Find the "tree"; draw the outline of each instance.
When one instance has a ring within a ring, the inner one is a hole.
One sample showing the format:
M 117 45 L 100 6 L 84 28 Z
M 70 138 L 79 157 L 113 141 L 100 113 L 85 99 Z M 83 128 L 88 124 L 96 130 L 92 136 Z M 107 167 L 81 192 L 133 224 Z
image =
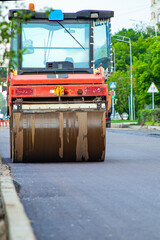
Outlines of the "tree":
M 134 69 L 134 73 L 136 81 L 135 94 L 136 98 L 136 102 L 138 109 L 143 109 L 145 106 L 145 104 L 151 104 L 151 94 L 148 94 L 147 91 L 151 83 L 154 82 L 159 89 L 160 87 L 160 55 L 159 51 L 160 47 L 160 37 L 156 37 L 152 38 L 149 38 L 145 40 L 144 41 L 144 45 L 146 46 L 146 50 L 144 53 L 134 57 L 133 60 Z M 160 105 L 160 95 L 156 93 L 155 102 L 156 105 Z
M 117 99 L 117 102 L 115 106 L 115 110 L 121 114 L 124 112 L 129 112 L 128 105 L 128 98 L 130 95 L 130 77 L 129 72 L 122 71 L 118 71 L 114 73 L 113 73 L 109 79 L 108 78 L 107 84 L 109 85 L 110 82 L 116 82 L 116 88 L 115 90 L 116 94 L 115 99 Z
M 18 19 L 18 21 L 9 21 L 8 18 L 8 7 L 7 2 L 3 1 L 2 0 L 0 7 L 0 54 L 0 67 L 7 67 L 9 72 L 17 66 L 17 63 L 15 59 L 18 57 L 20 59 L 21 54 L 25 51 L 26 51 L 26 49 L 20 50 L 17 52 L 10 50 L 9 44 L 10 45 L 11 38 L 13 38 L 21 31 L 20 24 L 21 23 L 25 23 L 26 19 L 30 19 L 31 15 L 32 17 L 32 12 L 29 13 L 25 10 L 21 10 L 17 11 L 16 16 L 14 16 L 14 19 Z M 20 4 L 16 5 L 18 1 L 14 1 L 17 9 L 17 7 L 22 8 L 24 4 Z M 11 30 L 11 25 L 13 30 L 12 32 Z M 0 80 L 1 82 L 1 78 Z
M 126 30 L 128 29 L 123 29 L 115 35 L 125 36 L 131 38 L 133 63 L 132 67 L 133 77 L 133 94 L 135 98 L 136 112 L 140 109 L 144 108 L 146 104 L 151 104 L 152 98 L 151 94 L 148 94 L 147 91 L 151 83 L 154 82 L 159 89 L 160 87 L 160 55 L 159 51 L 160 47 L 160 36 L 155 37 L 151 37 L 145 33 L 143 34 L 132 29 Z M 117 73 L 113 73 L 112 77 L 109 78 L 109 81 L 114 81 L 119 83 L 120 79 L 123 84 L 117 84 L 117 89 L 116 89 L 118 101 L 116 106 L 116 110 L 121 112 L 122 109 L 128 109 L 128 102 L 127 93 L 130 97 L 130 92 L 126 90 L 123 85 L 125 80 L 129 87 L 130 62 L 129 55 L 129 44 L 121 42 L 117 42 L 115 37 L 113 35 L 113 45 L 115 49 L 115 56 L 116 56 L 115 60 Z M 159 106 L 160 104 L 160 94 L 155 94 L 155 104 Z M 126 103 L 121 99 L 124 97 Z M 122 98 L 121 94 L 124 96 Z M 122 103 L 122 107 L 120 106 Z
M 142 34 L 140 30 L 135 31 L 135 30 L 131 28 L 129 29 L 128 30 L 123 28 L 123 29 L 119 31 L 116 35 L 120 35 L 123 36 L 128 37 L 134 42 L 135 42 L 140 38 Z
M 127 71 L 128 67 L 130 64 L 130 59 L 129 44 L 128 44 L 121 42 L 117 42 L 114 44 L 115 54 L 115 58 L 116 70 L 119 71 Z

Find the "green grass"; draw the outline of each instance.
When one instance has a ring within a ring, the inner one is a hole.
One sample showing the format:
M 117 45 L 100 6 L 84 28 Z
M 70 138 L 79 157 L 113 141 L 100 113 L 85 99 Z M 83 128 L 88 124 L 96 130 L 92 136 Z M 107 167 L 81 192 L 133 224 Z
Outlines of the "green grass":
M 122 123 L 127 122 L 134 123 L 138 123 L 138 121 L 136 120 L 111 120 L 111 123 Z
M 160 126 L 160 123 L 156 122 L 148 121 L 150 122 L 147 122 L 143 123 L 147 126 Z
M 136 123 L 138 126 L 138 121 L 136 120 L 111 120 L 111 123 L 128 123 L 126 122 L 131 123 Z M 148 121 L 149 122 L 145 122 L 144 125 L 149 126 L 160 126 L 160 123 L 156 122 Z

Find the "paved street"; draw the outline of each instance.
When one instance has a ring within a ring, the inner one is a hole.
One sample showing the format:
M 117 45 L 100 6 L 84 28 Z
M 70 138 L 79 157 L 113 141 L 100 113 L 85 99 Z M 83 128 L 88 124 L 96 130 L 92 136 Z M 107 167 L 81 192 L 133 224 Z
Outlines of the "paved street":
M 160 132 L 141 131 L 121 129 L 107 129 L 107 136 L 106 159 L 104 163 L 89 163 L 33 164 L 12 164 L 9 158 L 9 135 L 8 130 L 0 130 L 0 151 L 4 159 L 8 162 L 11 167 L 13 177 L 20 186 L 20 191 L 19 195 L 29 217 L 38 240 L 85 240 L 155 240 L 160 238 L 160 152 Z
M 9 139 L 9 129 L 7 128 L 0 127 L 0 153 L 3 158 L 8 158 L 10 156 L 10 152 Z

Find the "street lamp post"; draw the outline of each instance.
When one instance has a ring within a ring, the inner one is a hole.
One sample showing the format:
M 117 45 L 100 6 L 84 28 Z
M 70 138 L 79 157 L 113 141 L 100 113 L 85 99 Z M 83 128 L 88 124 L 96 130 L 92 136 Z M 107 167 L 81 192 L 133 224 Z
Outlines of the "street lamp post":
M 115 54 L 115 49 L 116 48 L 112 47 L 113 48 L 114 60 L 114 72 L 116 72 L 116 67 Z
M 126 43 L 129 43 L 130 51 L 130 91 L 131 103 L 130 116 L 130 120 L 133 120 L 133 82 L 132 67 L 132 52 L 131 43 L 131 39 L 128 37 L 117 35 L 113 35 L 118 38 L 115 39 L 115 40 Z

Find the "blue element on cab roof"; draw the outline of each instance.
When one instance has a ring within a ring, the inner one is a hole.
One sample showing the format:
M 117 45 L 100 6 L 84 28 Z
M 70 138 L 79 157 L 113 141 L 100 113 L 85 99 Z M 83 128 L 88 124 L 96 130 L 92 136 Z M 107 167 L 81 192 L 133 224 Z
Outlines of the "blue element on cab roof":
M 63 20 L 63 15 L 62 10 L 51 10 L 49 16 L 49 20 Z

